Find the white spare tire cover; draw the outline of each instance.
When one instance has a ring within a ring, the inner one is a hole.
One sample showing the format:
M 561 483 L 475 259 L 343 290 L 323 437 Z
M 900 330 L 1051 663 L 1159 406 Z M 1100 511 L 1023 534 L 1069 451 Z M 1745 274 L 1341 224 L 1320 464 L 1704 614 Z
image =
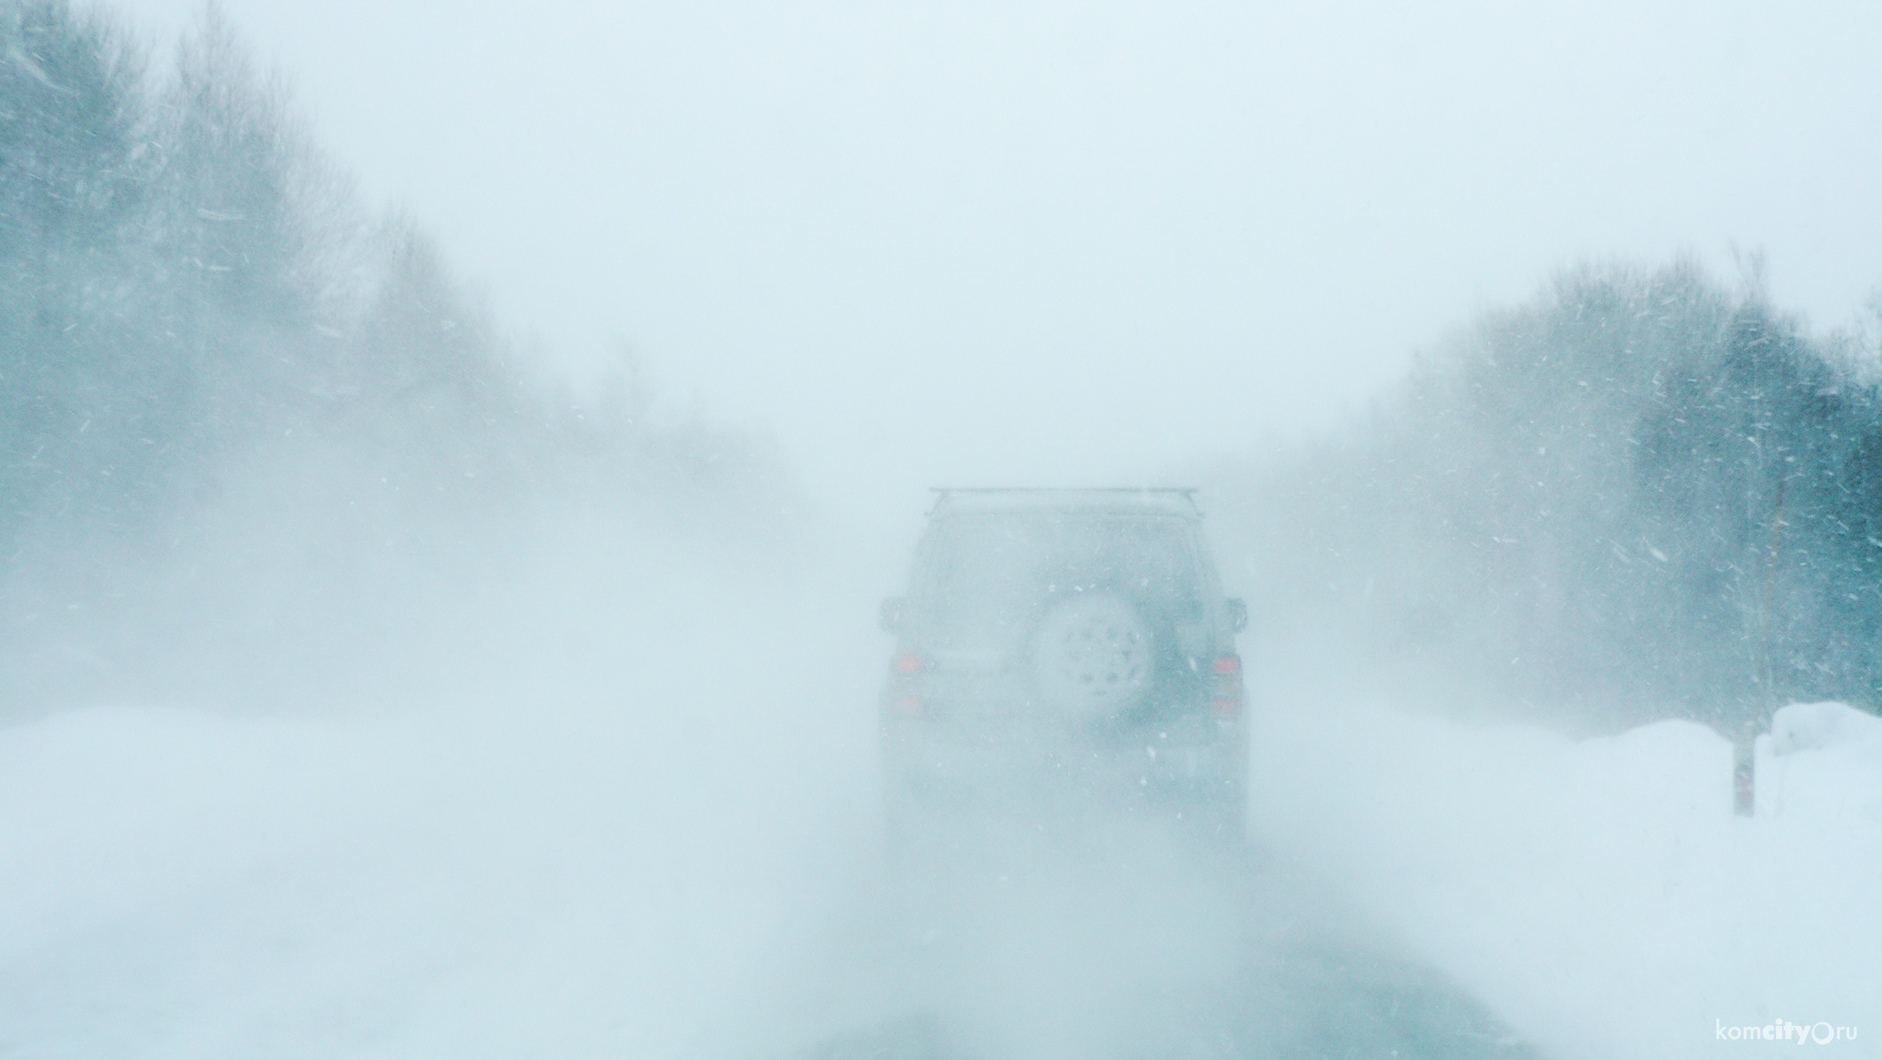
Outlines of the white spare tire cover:
M 1148 627 L 1130 606 L 1113 596 L 1094 594 L 1069 598 L 1050 609 L 1037 629 L 1032 642 L 1033 674 L 1037 693 L 1049 704 L 1071 715 L 1090 718 L 1119 711 L 1134 705 L 1142 695 L 1150 679 L 1152 642 Z

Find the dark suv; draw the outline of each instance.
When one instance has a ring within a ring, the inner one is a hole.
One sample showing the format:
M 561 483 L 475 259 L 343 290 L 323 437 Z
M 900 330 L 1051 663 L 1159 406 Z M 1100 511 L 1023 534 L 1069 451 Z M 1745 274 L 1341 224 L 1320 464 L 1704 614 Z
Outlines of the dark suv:
M 1228 838 L 1241 835 L 1247 749 L 1241 664 L 1233 638 L 1246 624 L 1246 608 L 1223 594 L 1190 489 L 1062 490 L 940 490 L 918 546 L 908 595 L 884 601 L 881 624 L 899 639 L 881 704 L 886 800 L 892 837 L 903 836 L 937 806 L 1036 813 L 1047 807 L 1106 813 L 1142 810 L 1197 822 Z

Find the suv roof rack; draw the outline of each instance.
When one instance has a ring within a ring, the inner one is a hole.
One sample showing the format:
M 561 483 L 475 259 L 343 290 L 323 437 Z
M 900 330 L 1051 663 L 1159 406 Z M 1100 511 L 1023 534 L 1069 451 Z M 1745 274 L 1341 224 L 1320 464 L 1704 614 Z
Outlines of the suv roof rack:
M 1068 492 L 1143 493 L 1171 493 L 1191 495 L 1199 491 L 1197 487 L 1131 487 L 930 487 L 931 491 L 941 494 L 962 492 L 983 493 L 1035 493 Z
M 938 509 L 958 495 L 984 496 L 991 500 L 1002 498 L 1016 499 L 1024 495 L 1051 496 L 1101 495 L 1118 500 L 1125 500 L 1134 497 L 1147 501 L 1156 500 L 1180 501 L 1199 514 L 1194 495 L 1199 491 L 1194 487 L 931 487 L 931 492 L 935 494 L 933 509 Z

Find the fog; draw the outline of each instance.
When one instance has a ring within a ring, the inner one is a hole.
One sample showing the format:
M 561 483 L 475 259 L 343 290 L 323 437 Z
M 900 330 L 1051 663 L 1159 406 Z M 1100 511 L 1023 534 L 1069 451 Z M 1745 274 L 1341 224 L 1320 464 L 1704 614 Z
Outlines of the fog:
M 1729 269 L 1729 245 L 1768 250 L 1773 295 L 1827 327 L 1846 321 L 1881 273 L 1882 217 L 1867 191 L 1881 171 L 1876 74 L 1867 56 L 1878 16 L 1860 3 L 1782 13 L 1759 4 L 1589 3 L 1540 13 L 1469 1 L 1419 9 L 1358 2 L 1300 6 L 1105 4 L 814 5 L 782 11 L 755 4 L 281 4 L 228 0 L 222 8 L 295 82 L 324 143 L 355 172 L 370 197 L 406 202 L 514 329 L 542 337 L 546 355 L 586 371 L 630 348 L 673 395 L 731 419 L 762 419 L 824 499 L 845 501 L 858 474 L 875 490 L 975 482 L 1147 479 L 1169 461 L 1329 426 L 1402 372 L 1413 350 L 1480 306 L 1524 296 L 1554 268 L 1581 258 L 1698 253 Z M 122 9 L 163 31 L 182 26 L 194 0 L 137 0 Z
M 1486 3 L 1424 9 L 993 5 L 925 8 L 444 4 L 24 3 L 0 11 L 0 1056 L 1284 1057 L 1651 1058 L 1725 1056 L 1727 1028 L 1877 1026 L 1881 817 L 1882 358 L 1878 18 L 1870 9 L 1619 3 L 1520 15 Z M 1199 836 L 1185 819 L 1033 800 L 1030 782 L 987 781 L 975 811 L 939 814 L 911 866 L 893 845 L 885 720 L 908 631 L 877 628 L 881 600 L 906 593 L 934 486 L 1194 486 L 1213 566 L 1197 614 L 1250 612 L 1239 638 L 1185 651 L 1191 672 L 1247 674 L 1246 832 Z M 1735 817 L 1732 771 L 1748 758 L 1761 778 Z

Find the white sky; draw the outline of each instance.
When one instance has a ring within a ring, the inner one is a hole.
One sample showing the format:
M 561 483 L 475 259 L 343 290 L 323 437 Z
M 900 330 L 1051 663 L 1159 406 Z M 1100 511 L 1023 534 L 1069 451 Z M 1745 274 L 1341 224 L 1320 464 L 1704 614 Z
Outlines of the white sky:
M 1162 462 L 1332 423 L 1401 372 L 1411 351 L 1486 305 L 1525 297 L 1552 268 L 1579 258 L 1699 253 L 1729 268 L 1730 244 L 1767 251 L 1773 295 L 1825 327 L 1843 322 L 1882 276 L 1882 4 L 1647 0 L 1569 4 L 1333 2 L 1300 3 L 1013 0 L 618 3 L 570 0 L 222 0 L 261 58 L 289 72 L 322 140 L 375 200 L 405 203 L 515 331 L 536 334 L 567 365 L 591 364 L 624 340 L 673 395 L 718 417 L 766 422 L 811 480 L 841 487 L 1135 478 Z M 120 8 L 149 29 L 172 33 L 196 10 L 197 0 L 127 0 Z

